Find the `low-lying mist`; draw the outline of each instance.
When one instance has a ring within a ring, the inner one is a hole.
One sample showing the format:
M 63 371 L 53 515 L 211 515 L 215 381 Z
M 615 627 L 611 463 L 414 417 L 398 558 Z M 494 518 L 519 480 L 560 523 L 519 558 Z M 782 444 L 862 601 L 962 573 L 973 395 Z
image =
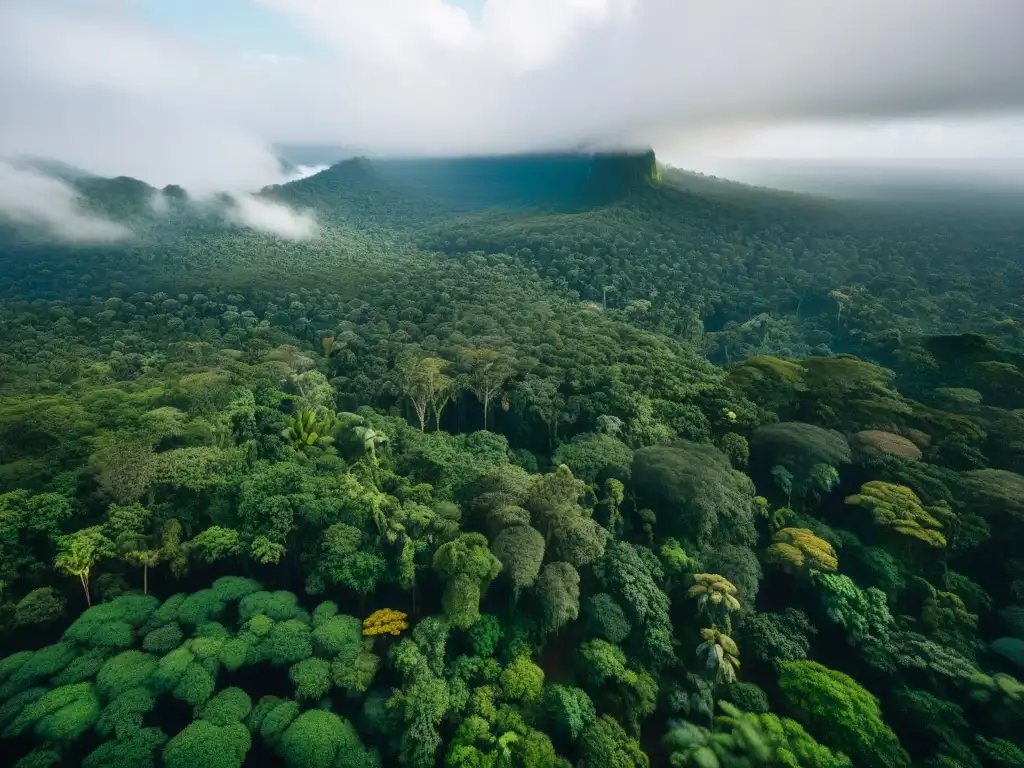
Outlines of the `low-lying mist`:
M 832 197 L 916 202 L 969 201 L 988 203 L 1002 201 L 1024 206 L 1024 159 L 862 159 L 762 159 L 744 158 L 716 160 L 706 171 L 715 175 L 750 184 Z

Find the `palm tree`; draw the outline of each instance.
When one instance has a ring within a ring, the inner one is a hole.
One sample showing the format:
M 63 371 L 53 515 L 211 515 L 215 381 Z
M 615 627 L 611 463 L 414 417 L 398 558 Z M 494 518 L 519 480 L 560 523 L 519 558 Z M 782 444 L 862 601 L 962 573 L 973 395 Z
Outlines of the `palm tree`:
M 723 576 L 716 574 L 699 573 L 694 575 L 695 584 L 688 590 L 688 596 L 697 599 L 699 612 L 709 617 L 715 627 L 720 623 L 728 629 L 730 623 L 729 614 L 740 610 L 740 604 L 736 596 L 738 589 Z
M 116 555 L 116 545 L 104 535 L 102 526 L 92 526 L 69 534 L 56 537 L 57 554 L 54 560 L 56 570 L 79 578 L 81 583 L 88 607 L 91 607 L 90 576 L 93 568 L 101 561 Z
M 376 447 L 388 444 L 388 436 L 382 432 L 378 431 L 371 426 L 357 426 L 353 428 L 353 433 L 362 443 L 364 451 L 370 456 L 371 460 L 376 467 L 377 461 Z
M 316 429 L 316 417 L 314 412 L 309 409 L 302 408 L 292 417 L 289 427 L 282 431 L 282 436 L 291 443 L 296 446 L 314 445 L 320 437 Z
M 148 569 L 159 565 L 163 560 L 166 553 L 163 547 L 155 547 L 150 537 L 138 534 L 121 537 L 117 542 L 118 549 L 121 557 L 128 564 L 143 568 L 143 594 L 148 594 Z
M 292 417 L 289 427 L 282 431 L 281 435 L 294 446 L 298 448 L 316 445 L 328 445 L 333 442 L 333 433 L 337 431 L 339 424 L 337 416 L 331 411 L 323 410 L 319 412 L 304 408 L 300 408 L 298 412 Z
M 719 682 L 734 683 L 737 678 L 737 671 L 740 665 L 738 648 L 734 641 L 727 635 L 716 630 L 706 628 L 701 630 L 701 634 L 704 641 L 696 649 L 697 656 L 704 664 L 709 676 Z

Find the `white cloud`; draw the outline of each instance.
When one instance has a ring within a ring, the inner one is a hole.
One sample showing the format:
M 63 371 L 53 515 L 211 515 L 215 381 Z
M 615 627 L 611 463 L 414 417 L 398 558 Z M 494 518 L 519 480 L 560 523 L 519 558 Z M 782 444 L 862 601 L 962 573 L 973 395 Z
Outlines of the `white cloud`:
M 802 123 L 769 127 L 756 131 L 690 137 L 675 147 L 668 141 L 666 157 L 690 158 L 698 163 L 701 154 L 722 156 L 734 159 L 793 159 L 826 160 L 858 159 L 916 161 L 969 160 L 1024 158 L 1024 115 L 988 115 L 981 117 L 952 116 L 940 121 L 926 118 L 848 123 Z
M 425 72 L 440 84 L 438 74 L 494 77 L 538 70 L 555 62 L 579 37 L 608 23 L 624 21 L 645 0 L 490 0 L 484 3 L 477 22 L 465 10 L 441 0 L 377 0 L 370 2 L 326 2 L 322 0 L 256 0 L 292 18 L 311 36 L 333 45 L 347 61 L 355 59 L 394 70 Z
M 76 191 L 65 183 L 34 171 L 17 168 L 8 163 L 0 163 L 0 218 L 6 217 L 15 221 L 39 226 L 44 231 L 56 239 L 72 242 L 105 242 L 125 239 L 131 236 L 131 232 L 121 225 L 83 211 Z
M 952 128 L 908 130 L 893 138 L 862 123 L 991 124 L 995 114 L 1024 113 L 1023 3 L 1018 0 L 864 0 L 487 0 L 477 16 L 438 0 L 254 0 L 319 44 L 306 57 L 254 55 L 238 50 L 204 51 L 147 26 L 126 1 L 83 4 L 6 0 L 0 6 L 0 154 L 52 155 L 101 173 L 134 175 L 155 184 L 178 183 L 191 189 L 249 189 L 283 180 L 269 143 L 331 143 L 383 152 L 454 154 L 572 147 L 583 141 L 713 147 L 716 152 L 779 143 L 791 148 L 814 144 L 806 136 L 834 136 L 820 147 L 854 146 L 861 155 L 919 145 L 921 134 L 939 155 L 975 150 L 964 131 Z M 980 149 L 997 156 L 1021 144 L 1013 135 L 992 135 Z M 851 143 L 841 134 L 848 129 L 861 138 Z M 778 126 L 797 125 L 787 138 Z
M 155 216 L 163 216 L 168 214 L 171 210 L 170 203 L 166 196 L 159 192 L 155 192 L 150 195 L 148 202 L 150 210 Z
M 298 164 L 291 172 L 287 174 L 286 179 L 287 182 L 297 181 L 314 175 L 328 169 L 328 165 L 306 165 Z
M 228 209 L 228 218 L 241 225 L 286 239 L 295 240 L 309 239 L 317 234 L 317 226 L 312 214 L 297 212 L 286 206 L 249 195 L 243 195 L 234 199 L 233 205 Z

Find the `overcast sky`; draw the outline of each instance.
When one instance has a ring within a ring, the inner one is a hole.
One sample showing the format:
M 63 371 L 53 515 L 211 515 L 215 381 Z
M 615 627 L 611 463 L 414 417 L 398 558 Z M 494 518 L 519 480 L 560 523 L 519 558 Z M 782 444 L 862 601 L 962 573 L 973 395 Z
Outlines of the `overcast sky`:
M 581 143 L 651 145 L 669 162 L 699 167 L 721 157 L 1024 157 L 1024 0 L 448 0 L 0 0 L 0 155 L 49 155 L 100 173 L 133 175 L 159 185 L 176 182 L 192 189 L 250 189 L 275 180 L 278 170 L 268 147 L 272 142 L 341 144 L 378 152 L 456 154 L 570 147 Z

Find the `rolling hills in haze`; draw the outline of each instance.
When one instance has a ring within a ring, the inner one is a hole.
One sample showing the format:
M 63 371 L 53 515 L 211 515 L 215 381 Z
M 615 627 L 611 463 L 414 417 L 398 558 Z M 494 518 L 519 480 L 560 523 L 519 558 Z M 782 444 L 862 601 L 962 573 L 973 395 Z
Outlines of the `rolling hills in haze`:
M 981 323 L 1015 345 L 1023 274 L 1019 256 L 1024 228 L 1014 208 L 963 206 L 950 210 L 949 199 L 905 203 L 840 200 L 749 186 L 657 165 L 653 152 L 591 154 L 561 154 L 473 158 L 405 160 L 350 158 L 306 178 L 246 196 L 217 195 L 193 201 L 177 186 L 158 190 L 134 179 L 86 177 L 72 181 L 86 210 L 132 228 L 132 241 L 86 248 L 35 241 L 32 252 L 59 262 L 69 250 L 123 265 L 117 271 L 143 283 L 215 263 L 233 270 L 250 286 L 284 272 L 299 280 L 332 262 L 347 265 L 342 272 L 419 259 L 464 259 L 476 254 L 502 254 L 550 286 L 556 295 L 594 302 L 644 328 L 687 338 L 697 334 L 715 360 L 735 359 L 757 349 L 800 353 L 816 348 L 859 350 L 868 338 L 894 333 L 963 330 Z M 7 256 L 7 295 L 16 294 L 25 256 Z M 40 277 L 34 261 L 29 278 L 38 289 Z M 846 325 L 833 325 L 841 301 Z

